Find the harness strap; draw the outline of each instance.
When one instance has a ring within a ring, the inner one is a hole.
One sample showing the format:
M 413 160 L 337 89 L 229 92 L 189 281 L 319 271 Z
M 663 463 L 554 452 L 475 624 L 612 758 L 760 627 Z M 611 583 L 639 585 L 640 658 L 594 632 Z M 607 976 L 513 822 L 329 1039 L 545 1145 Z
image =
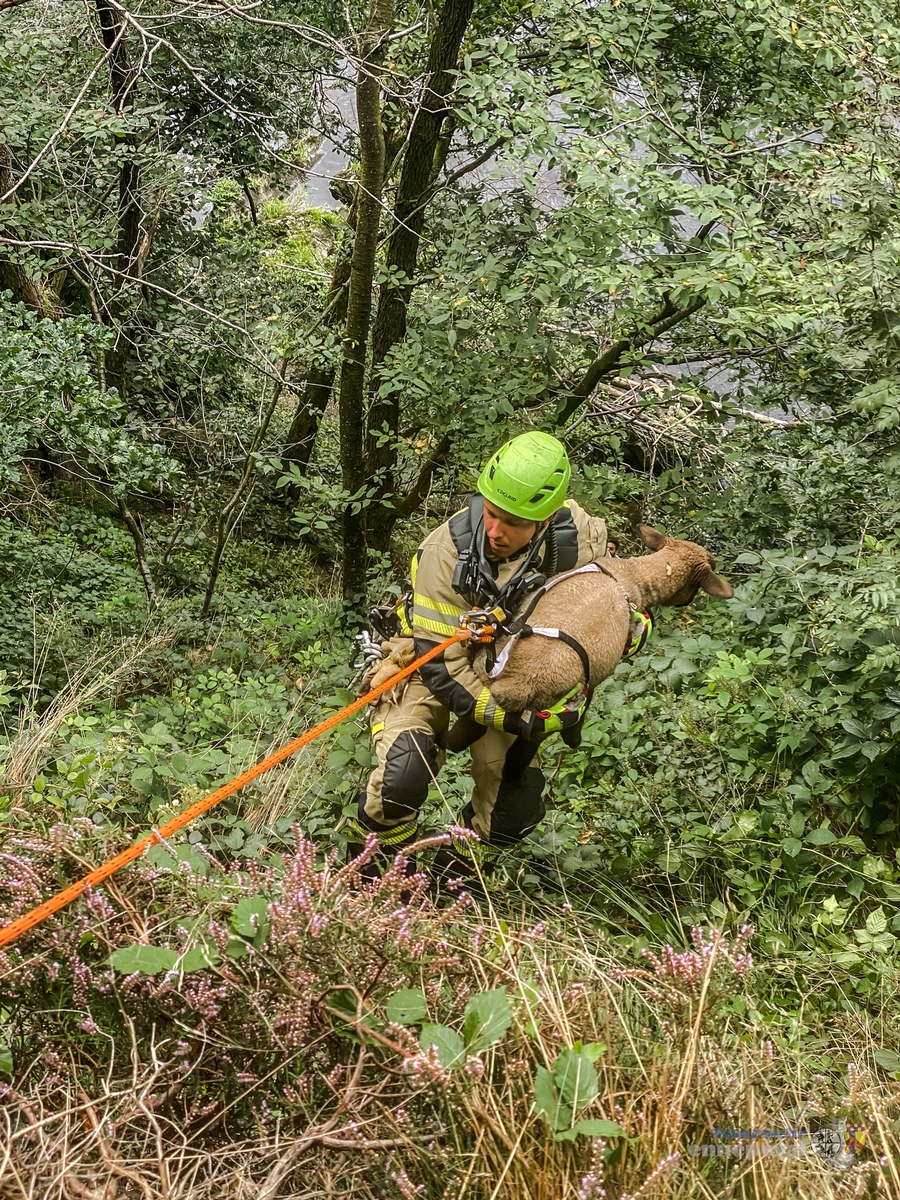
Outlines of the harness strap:
M 599 562 L 592 562 L 581 567 L 570 570 L 551 579 L 535 592 L 523 614 L 506 623 L 506 629 L 512 634 L 494 661 L 487 666 L 488 678 L 492 680 L 497 678 L 506 665 L 512 648 L 518 639 L 536 635 L 551 637 L 564 642 L 577 653 L 581 662 L 586 685 L 590 685 L 590 659 L 583 645 L 567 632 L 555 628 L 530 626 L 527 622 L 540 599 L 556 584 L 581 573 L 601 572 L 616 583 L 628 605 L 631 621 L 622 655 L 623 660 L 631 657 L 643 648 L 652 630 L 653 621 L 651 612 L 638 610 L 618 578 Z
M 448 526 L 458 557 L 451 583 L 452 589 L 468 603 L 477 607 L 493 607 L 500 603 L 507 612 L 514 611 L 524 596 L 542 584 L 547 577 L 555 575 L 559 570 L 568 571 L 577 560 L 579 551 L 578 531 L 570 510 L 565 506 L 559 509 L 547 526 L 535 537 L 513 573 L 501 590 L 496 586 L 491 564 L 486 557 L 483 515 L 483 497 L 477 493 L 470 498 L 466 507 L 451 518 Z
M 554 638 L 561 641 L 575 651 L 580 659 L 585 679 L 585 684 L 590 685 L 590 663 L 588 655 L 583 645 L 571 635 L 561 629 L 526 626 L 520 636 L 524 638 L 535 634 Z

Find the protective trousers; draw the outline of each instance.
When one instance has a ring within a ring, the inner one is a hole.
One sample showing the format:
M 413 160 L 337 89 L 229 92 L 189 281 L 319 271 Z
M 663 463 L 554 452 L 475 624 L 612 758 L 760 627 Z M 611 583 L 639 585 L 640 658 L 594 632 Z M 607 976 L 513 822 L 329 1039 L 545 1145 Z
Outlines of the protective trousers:
M 414 674 L 398 704 L 382 700 L 371 713 L 370 722 L 377 763 L 359 800 L 359 833 L 375 832 L 386 851 L 392 851 L 415 839 L 418 828 L 418 813 L 445 758 L 444 743 L 451 715 Z M 542 797 L 544 778 L 540 770 L 530 765 L 537 746 L 491 728 L 470 747 L 473 796 L 461 815 L 461 824 L 477 832 L 481 844 L 459 839 L 453 847 L 467 858 L 476 857 L 487 864 L 499 851 L 523 839 L 539 822 L 546 811 Z

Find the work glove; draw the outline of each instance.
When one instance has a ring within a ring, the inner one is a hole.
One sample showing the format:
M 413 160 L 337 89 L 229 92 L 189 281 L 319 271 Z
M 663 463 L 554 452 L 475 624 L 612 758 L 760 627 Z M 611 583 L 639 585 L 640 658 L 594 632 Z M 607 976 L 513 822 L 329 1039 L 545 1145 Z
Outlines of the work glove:
M 564 733 L 577 727 L 583 719 L 588 699 L 588 690 L 580 685 L 550 709 L 534 711 L 529 710 L 519 713 L 507 713 L 504 718 L 503 725 L 505 731 L 530 741 L 540 741 L 552 734 L 558 732 Z
M 363 678 L 360 687 L 360 696 L 375 688 L 412 662 L 416 658 L 415 644 L 412 638 L 395 637 L 380 644 L 385 657 L 371 668 Z M 399 702 L 406 688 L 408 676 L 383 695 L 375 704 L 385 700 L 395 703 Z

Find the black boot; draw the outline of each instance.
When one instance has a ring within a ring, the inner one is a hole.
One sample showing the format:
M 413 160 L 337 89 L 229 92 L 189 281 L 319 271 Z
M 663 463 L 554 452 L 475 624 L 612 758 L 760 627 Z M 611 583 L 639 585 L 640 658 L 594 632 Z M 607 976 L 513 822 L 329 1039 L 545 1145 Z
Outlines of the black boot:
M 387 865 L 384 861 L 384 856 L 381 851 L 377 851 L 359 870 L 360 879 L 366 882 L 375 882 L 380 878 Z M 365 844 L 356 842 L 347 842 L 347 860 L 348 864 L 362 855 L 366 849 Z
M 360 880 L 366 883 L 375 883 L 392 867 L 398 854 L 403 856 L 403 878 L 409 878 L 417 873 L 417 859 L 415 854 L 406 852 L 402 846 L 394 848 L 376 850 L 375 854 L 359 869 Z M 362 855 L 366 848 L 365 844 L 350 842 L 347 846 L 347 859 L 348 863 Z M 408 902 L 411 893 L 401 892 L 401 898 L 404 903 Z
M 473 862 L 458 855 L 448 846 L 441 846 L 437 851 L 433 860 L 432 875 L 439 892 L 455 898 L 464 890 L 476 899 L 486 899 L 486 894 L 482 880 Z

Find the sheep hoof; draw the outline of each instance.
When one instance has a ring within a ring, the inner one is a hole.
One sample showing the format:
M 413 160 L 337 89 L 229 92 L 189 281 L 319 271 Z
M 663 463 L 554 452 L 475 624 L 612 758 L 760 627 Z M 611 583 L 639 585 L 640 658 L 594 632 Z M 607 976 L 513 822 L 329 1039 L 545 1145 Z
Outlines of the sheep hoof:
M 575 725 L 561 731 L 561 735 L 562 739 L 567 746 L 574 749 L 580 746 L 582 740 L 583 718 Z

